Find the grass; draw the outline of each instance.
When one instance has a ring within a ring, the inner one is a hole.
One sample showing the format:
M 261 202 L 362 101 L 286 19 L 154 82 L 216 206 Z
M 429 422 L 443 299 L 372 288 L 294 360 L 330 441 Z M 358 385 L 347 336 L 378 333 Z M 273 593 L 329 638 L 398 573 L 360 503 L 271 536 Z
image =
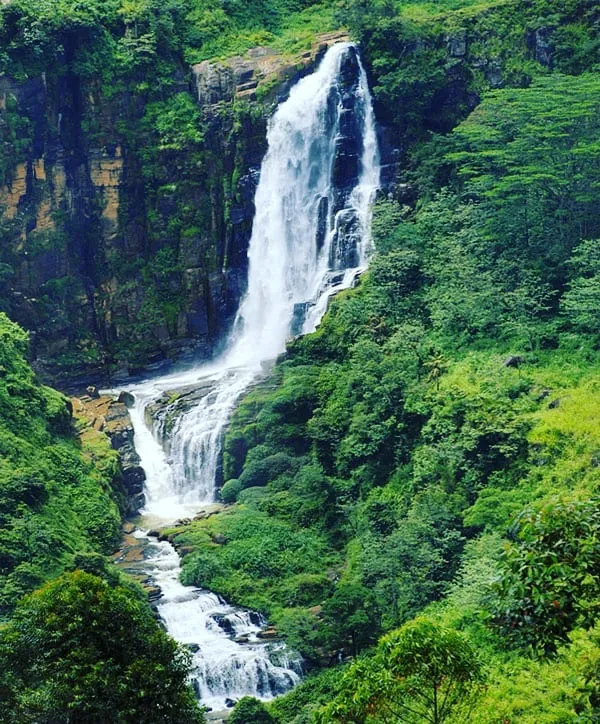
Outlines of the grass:
M 334 7 L 327 1 L 298 12 L 290 14 L 276 31 L 252 28 L 238 28 L 227 32 L 222 36 L 206 43 L 201 49 L 189 49 L 186 59 L 192 64 L 207 60 L 225 60 L 237 55 L 243 55 L 252 48 L 260 46 L 268 46 L 285 56 L 292 57 L 300 53 L 310 50 L 315 40 L 315 35 L 339 29 L 339 25 L 336 21 Z

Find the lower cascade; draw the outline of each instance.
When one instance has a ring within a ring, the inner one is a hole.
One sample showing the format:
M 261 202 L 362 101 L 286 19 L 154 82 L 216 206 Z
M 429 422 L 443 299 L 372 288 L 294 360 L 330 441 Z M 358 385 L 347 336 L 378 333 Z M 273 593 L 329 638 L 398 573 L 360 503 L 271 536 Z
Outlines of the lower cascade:
M 299 81 L 269 121 L 267 153 L 263 161 L 255 199 L 256 212 L 249 249 L 248 287 L 223 355 L 214 362 L 184 372 L 156 378 L 130 388 L 136 400 L 131 412 L 136 446 L 146 473 L 144 525 L 155 526 L 190 516 L 215 501 L 223 433 L 238 400 L 282 351 L 289 336 L 311 332 L 319 323 L 333 294 L 352 285 L 367 264 L 370 251 L 370 206 L 379 183 L 379 163 L 375 126 L 367 80 L 355 45 L 342 43 L 331 46 L 315 72 Z M 265 643 L 259 635 L 266 625 L 261 615 L 230 606 L 216 594 L 179 583 L 180 559 L 172 545 L 150 537 L 144 571 L 162 591 L 157 609 L 170 635 L 193 650 L 192 679 L 200 701 L 214 709 L 221 709 L 246 694 L 267 700 L 292 688 L 301 678 L 301 662 L 277 642 Z M 137 537 L 148 537 L 140 529 Z
M 147 570 L 162 593 L 158 606 L 158 612 L 172 637 L 191 648 L 193 655 L 193 668 L 192 681 L 199 698 L 208 708 L 219 710 L 247 694 L 267 700 L 290 689 L 300 680 L 301 661 L 289 655 L 282 643 L 265 643 L 258 636 L 267 624 L 261 615 L 229 605 L 215 593 L 181 584 L 178 578 L 181 570 L 179 557 L 171 543 L 152 541 L 149 547 L 151 557 L 146 561 Z

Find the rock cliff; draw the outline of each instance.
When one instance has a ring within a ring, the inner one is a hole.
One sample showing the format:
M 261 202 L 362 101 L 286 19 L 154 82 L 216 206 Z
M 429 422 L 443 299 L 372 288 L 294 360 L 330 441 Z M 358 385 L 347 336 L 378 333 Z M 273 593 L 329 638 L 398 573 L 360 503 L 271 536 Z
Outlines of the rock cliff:
M 24 79 L 0 76 L 0 211 L 0 307 L 32 333 L 32 362 L 43 378 L 65 387 L 76 387 L 92 377 L 96 380 L 122 378 L 140 368 L 180 356 L 207 357 L 214 351 L 229 326 L 246 283 L 247 249 L 254 214 L 253 197 L 266 141 L 266 122 L 275 105 L 299 76 L 310 71 L 328 45 L 344 37 L 339 32 L 318 37 L 311 50 L 291 59 L 268 48 L 257 48 L 225 62 L 172 66 L 169 94 L 157 104 L 139 82 L 109 88 L 94 76 L 86 76 L 66 61 L 45 73 Z

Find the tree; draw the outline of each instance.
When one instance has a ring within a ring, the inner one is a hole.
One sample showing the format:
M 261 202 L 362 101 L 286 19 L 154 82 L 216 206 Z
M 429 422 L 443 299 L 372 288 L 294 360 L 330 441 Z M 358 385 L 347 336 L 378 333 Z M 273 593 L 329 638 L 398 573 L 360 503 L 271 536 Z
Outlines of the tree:
M 380 614 L 376 607 L 374 597 L 371 591 L 358 583 L 342 583 L 336 589 L 331 598 L 326 601 L 323 607 L 323 620 L 327 626 L 329 643 L 333 648 L 344 648 L 349 642 L 354 655 L 374 640 L 379 630 Z
M 334 701 L 319 713 L 318 724 L 371 722 L 386 723 L 406 722 L 412 724 L 442 724 L 450 720 L 455 721 L 467 720 L 474 702 L 480 692 L 483 680 L 480 662 L 472 648 L 462 635 L 425 617 L 420 617 L 382 638 L 372 658 L 362 657 L 352 665 L 342 679 L 340 692 Z
M 563 311 L 571 323 L 579 330 L 600 334 L 600 240 L 596 239 L 581 242 L 570 259 L 570 263 L 577 276 L 571 280 L 568 290 L 561 300 Z
M 229 724 L 275 724 L 275 719 L 271 716 L 262 702 L 250 696 L 245 696 L 237 703 L 229 720 Z
M 157 625 L 147 604 L 122 585 L 113 586 L 98 577 L 82 571 L 75 571 L 64 575 L 21 600 L 0 639 L 0 719 L 5 722 L 79 722 L 83 723 L 102 722 L 154 724 L 194 724 L 203 720 L 187 681 L 188 657 Z
M 569 632 L 577 625 L 588 627 L 596 621 L 600 591 L 600 509 L 598 499 L 578 500 L 553 499 L 536 509 L 528 509 L 518 516 L 510 532 L 513 541 L 507 545 L 501 560 L 502 575 L 496 586 L 497 599 L 493 606 L 494 621 L 501 629 L 509 641 L 518 646 L 529 647 L 543 654 L 554 654 L 558 642 L 567 640 Z

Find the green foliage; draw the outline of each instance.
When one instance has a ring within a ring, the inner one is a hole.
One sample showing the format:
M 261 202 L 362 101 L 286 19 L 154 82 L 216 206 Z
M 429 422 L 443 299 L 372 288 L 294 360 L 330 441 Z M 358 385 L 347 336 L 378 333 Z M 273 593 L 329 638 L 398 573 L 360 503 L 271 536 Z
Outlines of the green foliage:
M 11 610 L 19 597 L 70 565 L 76 552 L 94 551 L 110 553 L 120 538 L 120 520 L 115 483 L 117 476 L 116 454 L 105 437 L 95 433 L 83 438 L 80 448 L 74 435 L 67 399 L 55 391 L 38 385 L 26 359 L 29 336 L 0 313 L 0 531 L 0 610 L 5 613 Z
M 342 678 L 338 696 L 316 717 L 319 722 L 428 722 L 435 724 L 460 720 L 460 715 L 468 720 L 474 701 L 481 692 L 483 678 L 480 662 L 475 653 L 463 636 L 422 616 L 382 638 L 372 658 L 364 657 L 352 664 Z
M 11 620 L 0 635 L 0 660 L 2 664 L 2 720 L 8 722 L 48 722 L 73 718 L 82 722 L 104 721 L 125 722 L 198 722 L 203 721 L 187 682 L 188 658 L 157 625 L 147 604 L 133 597 L 130 590 L 118 585 L 114 586 L 89 573 L 77 571 L 64 575 L 23 599 L 17 607 Z
M 181 151 L 192 145 L 201 143 L 203 139 L 199 107 L 188 93 L 178 93 L 165 101 L 148 104 L 145 112 L 144 123 L 158 135 L 157 151 Z M 145 150 L 150 155 L 155 151 L 151 147 Z
M 600 557 L 600 509 L 598 499 L 586 500 L 552 500 L 536 510 L 523 512 L 516 520 L 510 534 L 514 541 L 507 546 L 501 559 L 501 577 L 497 586 L 498 601 L 494 605 L 495 620 L 509 640 L 518 645 L 527 646 L 546 654 L 554 652 L 558 641 L 566 641 L 569 633 L 576 625 L 590 627 L 598 617 L 598 602 L 600 594 L 598 561 Z
M 379 628 L 377 624 L 378 615 L 373 594 L 368 589 L 361 585 L 349 583 L 343 583 L 335 589 L 333 594 L 326 602 L 323 608 L 323 620 L 327 627 L 327 634 L 329 647 L 342 649 L 350 643 L 352 651 L 355 655 L 368 644 L 375 641 Z
M 526 724 L 555 724 L 559 722 L 571 723 L 596 721 L 600 712 L 600 700 L 598 696 L 598 670 L 600 659 L 600 642 L 597 628 L 591 631 L 577 631 L 572 634 L 570 644 L 560 647 L 555 658 L 546 661 L 524 658 L 507 662 L 495 661 L 489 669 L 486 691 L 472 712 L 471 721 L 475 724 L 503 724 L 508 721 Z
M 564 313 L 576 330 L 600 335 L 600 324 L 597 312 L 600 302 L 600 244 L 598 239 L 581 241 L 569 261 L 573 270 L 569 288 L 563 296 L 561 301 Z
M 533 77 L 548 72 L 548 65 L 567 73 L 581 73 L 599 66 L 600 55 L 595 12 L 588 0 L 576 0 L 558 6 L 547 0 L 524 3 L 513 0 L 494 2 L 490 0 L 438 0 L 434 2 L 422 2 L 418 0 L 344 0 L 339 16 L 361 43 L 373 82 L 377 110 L 390 126 L 403 149 L 425 138 L 430 131 L 447 133 L 475 107 L 482 94 L 491 87 L 526 87 Z M 548 48 L 546 57 L 539 51 L 538 38 Z
M 334 555 L 328 551 L 324 540 L 314 531 L 295 531 L 287 522 L 272 519 L 258 507 L 241 505 L 234 510 L 212 516 L 206 521 L 197 521 L 177 534 L 177 541 L 195 548 L 195 552 L 184 558 L 183 580 L 219 592 L 229 600 L 271 613 L 298 605 L 312 606 L 318 604 L 329 583 L 319 575 L 323 566 L 336 560 Z
M 264 704 L 258 700 L 248 696 L 240 698 L 228 720 L 232 724 L 275 724 L 275 720 L 268 712 Z

